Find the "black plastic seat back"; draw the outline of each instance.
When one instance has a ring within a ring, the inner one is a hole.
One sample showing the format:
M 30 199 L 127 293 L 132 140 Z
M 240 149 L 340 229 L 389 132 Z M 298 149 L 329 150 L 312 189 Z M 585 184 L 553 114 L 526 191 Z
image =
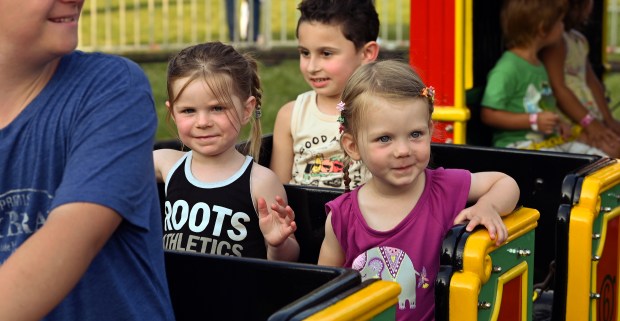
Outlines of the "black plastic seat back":
M 165 252 L 166 269 L 172 303 L 177 321 L 196 320 L 267 320 L 273 314 L 280 315 L 278 319 L 285 320 L 287 315 L 293 315 L 302 310 L 320 303 L 361 283 L 360 275 L 354 270 L 296 263 L 278 262 L 256 259 L 239 258 L 230 256 L 200 255 L 184 252 Z M 280 310 L 289 305 L 287 309 Z
M 295 234 L 300 246 L 300 255 L 299 262 L 316 264 L 317 262 L 320 249 L 324 236 L 324 230 L 326 215 L 325 208 L 325 204 L 339 196 L 343 193 L 343 190 L 327 188 L 290 185 L 285 185 L 285 188 L 290 206 L 295 211 L 296 221 L 298 228 Z

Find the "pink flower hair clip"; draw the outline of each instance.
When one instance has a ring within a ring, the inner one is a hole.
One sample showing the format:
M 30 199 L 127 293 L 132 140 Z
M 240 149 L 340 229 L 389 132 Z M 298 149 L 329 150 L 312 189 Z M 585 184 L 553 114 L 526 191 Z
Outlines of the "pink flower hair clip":
M 423 88 L 420 95 L 424 97 L 427 97 L 431 103 L 434 103 L 435 95 L 435 90 L 433 86 L 430 86 Z
M 339 112 L 343 112 L 345 109 L 345 103 L 342 101 L 340 101 L 337 105 L 337 109 Z
M 342 115 L 342 114 L 338 117 L 337 122 L 340 123 L 339 128 L 339 133 L 341 134 L 343 133 L 345 129 L 344 125 L 345 121 L 345 119 Z M 345 109 L 345 103 L 342 101 L 340 101 L 337 105 L 337 109 L 341 114 Z

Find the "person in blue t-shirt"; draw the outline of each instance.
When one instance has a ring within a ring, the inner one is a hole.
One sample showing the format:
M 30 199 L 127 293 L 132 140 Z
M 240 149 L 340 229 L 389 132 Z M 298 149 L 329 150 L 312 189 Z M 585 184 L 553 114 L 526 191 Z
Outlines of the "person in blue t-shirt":
M 0 0 L 0 69 L 0 91 L 3 95 L 0 108 L 0 320 L 174 320 L 165 273 L 162 244 L 162 230 L 152 157 L 153 138 L 158 124 L 148 79 L 136 64 L 124 58 L 104 54 L 76 52 L 78 22 L 84 1 L 62 0 Z

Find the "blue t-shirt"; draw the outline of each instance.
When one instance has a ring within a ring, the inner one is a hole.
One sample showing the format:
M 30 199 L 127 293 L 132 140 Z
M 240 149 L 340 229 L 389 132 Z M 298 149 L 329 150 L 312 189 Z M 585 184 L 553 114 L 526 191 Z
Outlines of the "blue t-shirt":
M 73 290 L 44 320 L 174 320 L 164 269 L 161 220 L 152 159 L 152 149 L 157 120 L 149 82 L 137 64 L 123 58 L 102 54 L 88 54 L 77 51 L 62 58 L 55 74 L 39 95 L 5 128 L 0 129 L 0 162 L 2 169 L 0 176 L 0 265 L 24 242 L 44 224 L 51 210 L 61 205 L 76 202 L 85 202 L 99 204 L 115 210 L 124 220 L 92 262 L 87 271 Z

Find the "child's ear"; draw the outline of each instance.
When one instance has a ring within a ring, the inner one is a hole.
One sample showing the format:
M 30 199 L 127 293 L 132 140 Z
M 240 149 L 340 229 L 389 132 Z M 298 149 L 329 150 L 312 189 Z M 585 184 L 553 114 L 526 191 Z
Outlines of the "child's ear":
M 165 104 L 170 114 L 170 116 L 173 120 L 174 118 L 174 114 L 171 107 L 169 100 L 167 100 L 166 99 Z
M 359 148 L 354 138 L 351 134 L 347 133 L 344 133 L 341 138 L 341 143 L 342 147 L 347 155 L 352 159 L 357 161 L 361 159 L 359 151 Z
M 363 63 L 366 63 L 374 61 L 378 58 L 379 50 L 379 46 L 377 42 L 375 41 L 371 41 L 366 43 L 362 49 L 363 59 Z
M 247 124 L 250 119 L 253 115 L 256 105 L 257 102 L 255 97 L 254 96 L 250 96 L 244 103 L 243 109 L 242 122 L 243 125 Z

